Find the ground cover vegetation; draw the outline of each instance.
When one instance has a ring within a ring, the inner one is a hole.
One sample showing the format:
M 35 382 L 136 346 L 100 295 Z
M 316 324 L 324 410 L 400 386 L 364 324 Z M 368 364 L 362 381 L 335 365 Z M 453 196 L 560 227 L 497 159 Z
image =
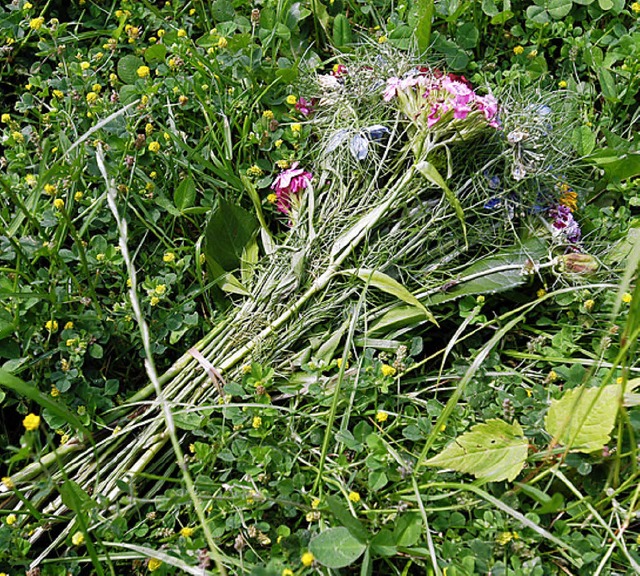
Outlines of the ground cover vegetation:
M 3 574 L 246 574 L 277 576 L 309 574 L 634 574 L 640 571 L 637 342 L 640 326 L 638 213 L 640 164 L 638 121 L 640 4 L 615 0 L 418 0 L 401 4 L 363 1 L 57 1 L 15 0 L 0 7 L 1 156 L 0 193 L 0 402 L 1 409 L 0 568 Z

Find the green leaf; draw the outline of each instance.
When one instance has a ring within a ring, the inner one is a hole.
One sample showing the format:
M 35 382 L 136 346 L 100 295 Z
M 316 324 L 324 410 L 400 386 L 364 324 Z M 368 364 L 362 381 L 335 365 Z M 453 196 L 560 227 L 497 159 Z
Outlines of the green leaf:
M 425 462 L 425 464 L 436 467 L 453 469 L 460 472 L 473 474 L 476 478 L 486 481 L 512 480 L 520 473 L 527 457 L 528 443 L 518 422 L 511 424 L 499 419 L 492 419 L 484 423 L 473 426 L 470 431 L 460 436 L 441 453 Z
M 190 176 L 181 181 L 180 183 L 174 192 L 173 200 L 176 207 L 182 212 L 187 209 L 192 207 L 194 204 L 196 196 L 196 187 L 193 179 Z
M 145 49 L 144 56 L 145 61 L 150 65 L 155 65 L 164 62 L 166 56 L 167 50 L 166 45 L 159 43 L 152 45 Z
M 419 300 L 407 289 L 401 284 L 389 276 L 379 271 L 367 269 L 349 269 L 344 272 L 353 274 L 369 285 L 395 297 L 419 309 L 427 319 L 437 325 L 438 324 L 435 318 Z
M 309 549 L 319 563 L 330 568 L 342 568 L 348 566 L 357 560 L 365 550 L 367 545 L 354 537 L 347 528 L 341 527 L 330 528 L 312 538 L 309 544 Z
M 470 49 L 477 46 L 479 38 L 479 32 L 475 25 L 471 22 L 463 23 L 457 30 L 456 35 L 456 41 L 459 46 L 464 49 Z
M 416 165 L 416 169 L 429 181 L 443 190 L 447 199 L 452 207 L 453 207 L 458 218 L 461 222 L 465 245 L 468 245 L 464 212 L 460 203 L 454 192 L 451 191 L 447 185 L 444 179 L 433 164 L 425 160 L 420 162 Z
M 137 71 L 139 67 L 144 65 L 144 61 L 139 57 L 132 55 L 127 55 L 120 59 L 117 64 L 117 73 L 121 80 L 126 84 L 134 84 L 139 78 L 137 74 Z
M 600 450 L 608 443 L 612 431 L 614 427 L 620 401 L 621 387 L 615 384 L 602 387 L 594 387 L 588 388 L 581 386 L 566 391 L 560 399 L 552 401 L 545 419 L 545 428 L 555 441 L 572 450 L 588 453 Z
M 548 5 L 548 10 L 550 15 L 555 19 L 559 19 L 563 18 L 568 15 L 572 8 L 573 4 L 573 0 L 549 0 Z
M 612 181 L 622 181 L 640 175 L 640 153 L 628 153 L 622 154 L 611 148 L 607 148 L 590 156 L 588 160 L 604 170 L 606 176 Z
M 414 546 L 419 540 L 422 533 L 423 526 L 421 517 L 419 513 L 408 512 L 399 517 L 395 523 L 394 534 L 394 538 L 397 546 L 408 547 Z
M 572 143 L 578 155 L 583 156 L 589 155 L 594 150 L 596 143 L 596 137 L 589 127 L 584 125 L 575 128 L 572 133 Z
M 375 553 L 376 556 L 385 557 L 395 556 L 397 553 L 396 541 L 392 532 L 387 529 L 383 529 L 371 539 L 370 546 L 371 551 Z
M 335 16 L 333 24 L 333 42 L 335 47 L 340 48 L 346 48 L 352 41 L 352 35 L 350 23 L 344 14 L 339 14 Z
M 597 70 L 598 78 L 604 98 L 611 102 L 617 102 L 619 99 L 615 81 L 610 71 L 603 67 Z
M 96 505 L 96 503 L 80 485 L 74 481 L 70 480 L 67 480 L 58 488 L 63 502 L 70 510 L 72 510 L 78 514 Z
M 417 42 L 418 52 L 421 56 L 426 53 L 431 43 L 431 32 L 434 13 L 435 9 L 434 4 L 434 0 L 418 0 L 415 4 L 415 9 L 417 14 L 417 18 L 415 23 L 414 34 Z
M 496 15 L 492 17 L 490 23 L 493 25 L 502 25 L 512 18 L 516 15 L 510 10 L 505 10 Z
M 339 524 L 346 528 L 352 536 L 360 542 L 364 544 L 367 540 L 369 535 L 366 529 L 360 520 L 351 514 L 351 513 L 337 497 L 333 496 L 328 496 L 326 499 L 328 508 Z
M 239 267 L 244 248 L 254 236 L 258 225 L 254 216 L 238 205 L 231 204 L 223 198 L 219 198 L 217 205 L 212 211 L 205 233 L 205 255 L 208 261 L 214 262 L 225 271 L 233 271 Z

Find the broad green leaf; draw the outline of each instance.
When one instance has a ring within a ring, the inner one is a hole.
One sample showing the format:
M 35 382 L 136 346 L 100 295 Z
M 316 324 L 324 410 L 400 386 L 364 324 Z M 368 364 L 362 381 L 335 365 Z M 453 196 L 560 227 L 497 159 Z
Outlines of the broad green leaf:
M 434 13 L 434 0 L 418 0 L 415 4 L 415 11 L 417 15 L 417 18 L 415 22 L 414 34 L 417 42 L 418 52 L 420 55 L 425 54 L 429 47 L 431 42 L 431 31 Z
M 77 513 L 80 513 L 96 505 L 96 503 L 80 485 L 74 481 L 70 480 L 66 480 L 59 488 L 59 490 L 63 503 L 71 510 Z
M 598 70 L 598 79 L 601 87 L 602 93 L 605 99 L 611 102 L 616 102 L 619 100 L 618 95 L 616 84 L 613 76 L 610 71 L 603 67 Z
M 496 0 L 482 0 L 482 5 L 481 5 L 483 13 L 491 18 L 495 16 L 500 12 L 496 4 Z
M 350 23 L 344 14 L 339 14 L 335 16 L 333 24 L 333 43 L 335 47 L 343 49 L 352 43 L 352 35 Z
M 371 539 L 370 546 L 371 551 L 377 556 L 382 557 L 391 557 L 397 555 L 397 550 L 396 541 L 392 532 L 387 529 L 383 529 Z
M 574 148 L 579 156 L 587 156 L 594 150 L 596 143 L 596 137 L 589 127 L 584 125 L 575 128 L 572 133 L 572 143 Z
M 411 512 L 406 512 L 399 517 L 395 523 L 394 534 L 395 541 L 397 546 L 408 547 L 414 546 L 420 538 L 423 529 L 422 520 L 420 514 Z
M 459 46 L 464 49 L 470 49 L 477 46 L 480 34 L 475 25 L 471 22 L 466 22 L 457 29 L 456 36 L 456 41 Z
M 180 212 L 183 212 L 187 209 L 193 207 L 196 197 L 196 187 L 193 179 L 189 176 L 184 179 L 178 186 L 174 192 L 173 200 L 175 205 Z
M 589 157 L 589 160 L 602 169 L 609 180 L 614 181 L 622 181 L 640 175 L 640 153 L 627 153 L 621 154 L 613 149 L 608 147 L 607 149 L 597 152 Z
M 254 216 L 239 206 L 228 203 L 225 199 L 220 198 L 210 217 L 205 234 L 206 241 L 205 252 L 207 259 L 215 262 L 225 271 L 232 271 L 239 268 L 243 251 L 245 247 L 253 237 L 257 229 L 257 222 Z
M 600 450 L 607 444 L 614 426 L 620 402 L 621 388 L 618 384 L 601 387 L 594 387 L 588 388 L 581 386 L 566 391 L 560 399 L 552 401 L 545 419 L 545 429 L 553 437 L 554 441 L 572 450 L 588 453 Z
M 315 558 L 319 563 L 330 568 L 342 568 L 348 566 L 357 560 L 365 550 L 367 545 L 354 537 L 347 528 L 342 527 L 328 528 L 310 540 L 309 547 Z
M 166 56 L 167 50 L 166 46 L 161 43 L 157 43 L 146 48 L 144 52 L 144 58 L 148 65 L 155 65 L 164 62 Z
M 544 24 L 550 21 L 550 17 L 548 11 L 544 7 L 538 6 L 529 6 L 526 11 L 526 15 L 528 19 L 536 23 L 540 24 Z
M 611 9 L 614 5 L 613 1 L 611 0 L 598 0 L 599 5 L 600 7 L 603 11 L 607 11 Z
M 509 10 L 505 10 L 496 15 L 492 17 L 490 23 L 493 25 L 502 25 L 512 18 L 515 14 Z
M 429 181 L 443 190 L 448 201 L 455 211 L 457 216 L 461 223 L 465 244 L 467 244 L 466 226 L 465 221 L 464 212 L 460 203 L 454 192 L 451 191 L 447 185 L 444 179 L 433 164 L 425 160 L 420 162 L 416 165 L 416 169 Z
M 186 430 L 190 431 L 199 429 L 202 424 L 203 418 L 200 414 L 192 412 L 178 412 L 173 415 L 174 422 L 177 428 L 182 430 Z
M 139 67 L 144 65 L 144 61 L 138 57 L 130 54 L 120 59 L 117 64 L 117 73 L 121 80 L 126 84 L 134 84 L 139 78 L 137 74 L 137 71 Z
M 568 15 L 572 8 L 573 4 L 573 0 L 548 0 L 548 10 L 550 15 L 555 19 L 559 19 L 563 18 Z
M 449 468 L 460 472 L 473 474 L 476 478 L 486 481 L 512 480 L 520 473 L 527 457 L 528 444 L 521 427 L 517 422 L 510 424 L 500 419 L 492 419 L 484 423 L 473 426 L 470 431 L 460 436 L 441 453 L 425 462 L 428 465 L 441 468 Z
M 608 250 L 604 258 L 604 262 L 609 265 L 618 264 L 625 261 L 631 253 L 636 243 L 640 241 L 640 219 L 635 219 L 630 222 L 627 236 L 616 241 Z
M 438 326 L 436 319 L 416 297 L 412 293 L 396 280 L 385 274 L 376 270 L 364 269 L 351 269 L 344 272 L 354 274 L 370 286 L 376 288 L 401 300 L 419 309 L 426 318 Z
M 346 528 L 355 539 L 364 544 L 367 540 L 369 535 L 366 529 L 360 520 L 352 515 L 350 511 L 346 507 L 336 496 L 328 496 L 326 499 L 328 508 L 339 524 Z

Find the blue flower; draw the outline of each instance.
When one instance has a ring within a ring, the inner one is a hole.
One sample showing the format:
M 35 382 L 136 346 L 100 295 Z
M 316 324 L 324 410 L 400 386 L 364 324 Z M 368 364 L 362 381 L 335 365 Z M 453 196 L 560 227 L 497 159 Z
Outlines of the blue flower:
M 350 151 L 353 157 L 358 160 L 364 160 L 368 154 L 369 143 L 367 138 L 366 138 L 360 134 L 355 134 L 352 138 L 350 142 Z
M 381 125 L 375 125 L 365 128 L 366 133 L 370 140 L 375 141 L 379 141 L 383 139 L 385 135 L 390 134 L 390 130 L 386 127 Z

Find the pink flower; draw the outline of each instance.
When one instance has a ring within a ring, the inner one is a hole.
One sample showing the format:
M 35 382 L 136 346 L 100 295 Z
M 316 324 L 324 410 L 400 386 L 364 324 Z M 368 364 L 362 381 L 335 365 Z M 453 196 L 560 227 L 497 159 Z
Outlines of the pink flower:
M 387 86 L 383 93 L 383 99 L 388 102 L 395 97 L 401 85 L 401 80 L 396 77 L 392 77 L 387 80 Z
M 305 116 L 307 116 L 313 112 L 313 107 L 311 102 L 306 101 L 306 98 L 300 97 L 295 105 L 295 109 Z
M 299 162 L 293 162 L 290 168 L 281 172 L 274 181 L 271 187 L 275 192 L 277 199 L 276 204 L 278 209 L 285 214 L 289 214 L 291 205 L 291 198 L 309 185 L 312 179 L 312 174 L 298 167 Z
M 490 94 L 483 97 L 481 96 L 476 98 L 477 109 L 484 113 L 486 119 L 490 121 L 489 125 L 496 128 L 500 125 L 497 117 L 498 111 L 498 103 L 494 96 Z

